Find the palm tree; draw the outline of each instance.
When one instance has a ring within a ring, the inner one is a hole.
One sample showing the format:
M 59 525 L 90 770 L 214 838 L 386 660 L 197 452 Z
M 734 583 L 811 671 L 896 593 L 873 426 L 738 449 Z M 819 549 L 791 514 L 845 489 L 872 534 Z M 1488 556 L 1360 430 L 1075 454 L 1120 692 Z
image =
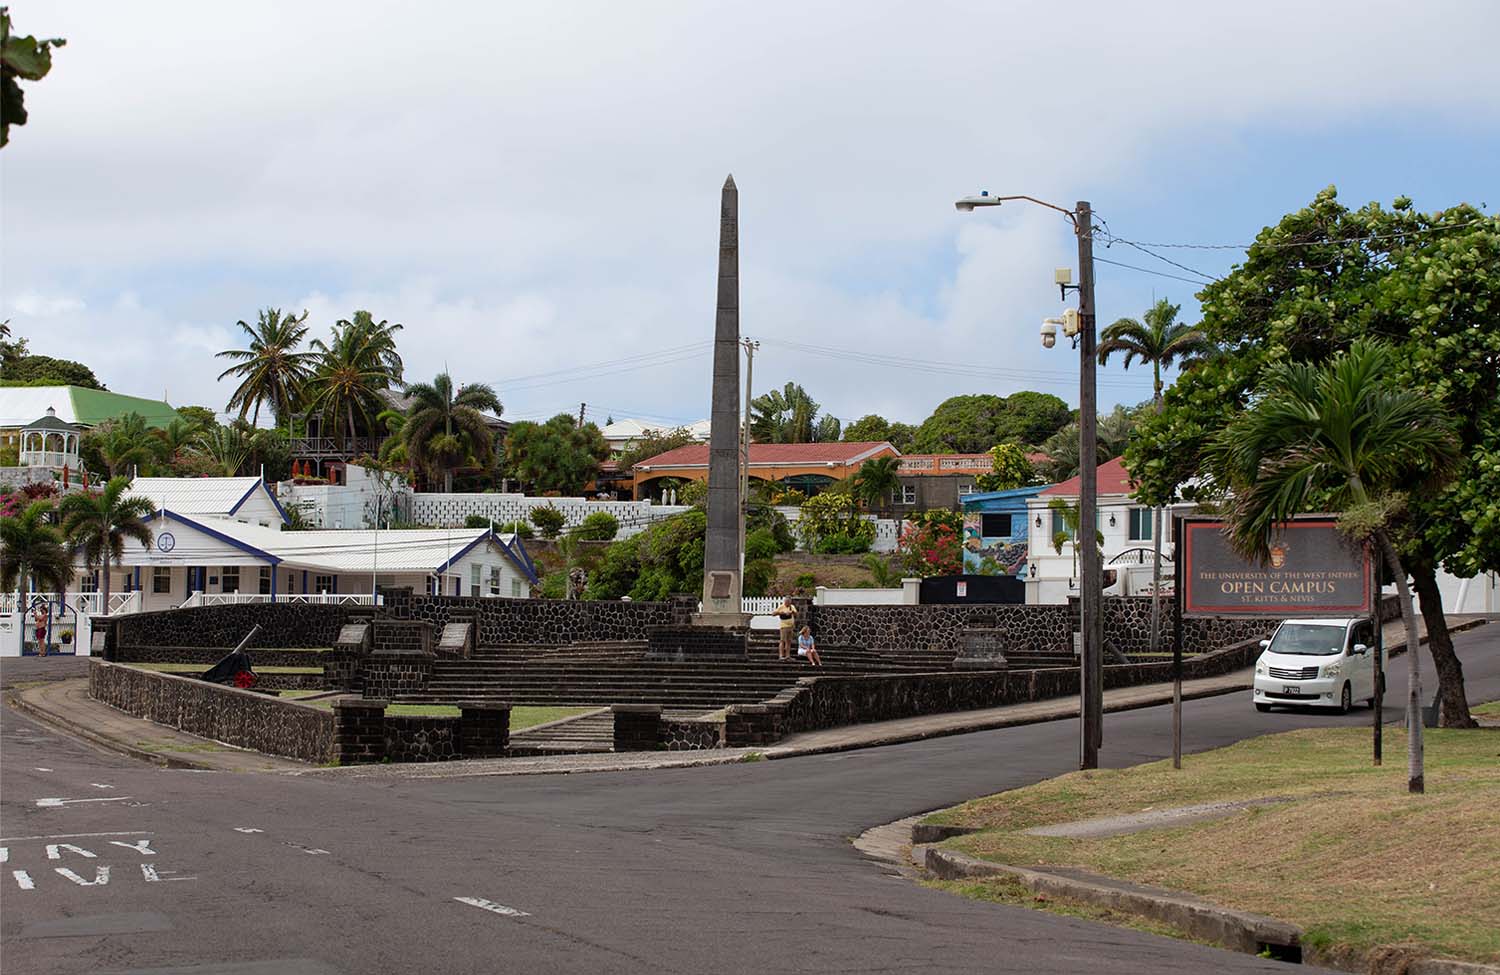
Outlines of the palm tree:
M 152 514 L 152 502 L 147 498 L 125 496 L 130 482 L 124 477 L 112 477 L 100 492 L 82 491 L 67 495 L 58 506 L 63 519 L 63 532 L 72 543 L 82 551 L 86 564 L 91 568 L 101 568 L 101 605 L 106 615 L 109 610 L 111 568 L 123 558 L 125 539 L 134 539 L 144 546 L 152 544 L 153 532 L 144 520 Z
M 194 443 L 198 453 L 212 462 L 219 476 L 228 477 L 238 476 L 250 458 L 253 447 L 250 435 L 238 425 L 217 427 L 201 433 Z
M 394 334 L 403 327 L 382 322 L 375 323 L 368 312 L 358 310 L 352 320 L 340 320 L 335 326 L 328 343 L 315 339 L 311 345 L 319 357 L 318 365 L 308 384 L 309 405 L 334 421 L 347 423 L 347 434 L 351 440 L 358 436 L 359 420 L 363 420 L 367 429 L 382 407 L 379 392 L 400 384 L 403 366 L 395 349 Z
M 751 401 L 751 433 L 754 441 L 764 443 L 795 443 L 814 442 L 820 439 L 837 440 L 840 431 L 837 419 L 826 417 L 818 420 L 819 406 L 800 385 L 788 381 L 782 390 L 773 390 Z
M 253 409 L 251 424 L 258 424 L 259 410 L 263 402 L 269 402 L 277 423 L 286 422 L 297 403 L 316 357 L 312 351 L 297 351 L 308 331 L 306 310 L 301 316 L 285 315 L 277 308 L 259 311 L 257 324 L 253 327 L 242 320 L 236 323 L 249 338 L 249 348 L 225 350 L 216 355 L 234 360 L 238 363 L 219 375 L 219 381 L 232 375 L 241 380 L 227 405 L 230 410 L 238 409 L 241 420 Z
M 144 464 L 148 465 L 159 457 L 162 449 L 162 441 L 148 428 L 144 417 L 137 413 L 129 413 L 101 424 L 92 434 L 110 477 L 122 475 L 130 468 Z
M 408 464 L 408 450 L 403 434 L 407 419 L 407 414 L 394 408 L 388 408 L 380 412 L 375 419 L 376 428 L 384 430 L 386 437 L 380 446 L 377 459 L 383 464 L 392 467 L 406 468 Z
M 879 506 L 900 486 L 899 473 L 901 462 L 900 458 L 895 456 L 883 456 L 870 459 L 863 462 L 853 477 L 854 494 L 872 508 Z
M 184 452 L 193 446 L 202 431 L 201 425 L 179 418 L 171 420 L 168 425 L 153 431 L 153 435 L 160 441 L 163 458 L 169 463 L 176 463 Z
M 451 492 L 453 469 L 472 457 L 479 466 L 488 467 L 494 455 L 494 434 L 481 410 L 497 415 L 502 411 L 502 406 L 491 386 L 476 384 L 455 390 L 450 375 L 443 371 L 430 383 L 418 383 L 408 386 L 406 392 L 413 399 L 401 434 L 411 462 L 432 474 L 441 471 L 445 492 Z
M 74 575 L 71 556 L 56 528 L 47 520 L 53 506 L 49 500 L 36 500 L 14 516 L 0 518 L 0 590 L 18 592 L 17 608 L 22 610 L 28 579 L 34 579 L 39 590 L 64 592 Z
M 1180 307 L 1162 298 L 1150 307 L 1140 320 L 1121 317 L 1101 333 L 1097 352 L 1100 365 L 1105 365 L 1114 352 L 1124 352 L 1124 366 L 1127 370 L 1135 358 L 1153 368 L 1153 402 L 1156 412 L 1161 412 L 1163 388 L 1162 368 L 1176 361 L 1189 365 L 1211 352 L 1212 344 L 1202 330 L 1176 321 Z M 1160 628 L 1161 551 L 1163 528 L 1163 510 L 1159 505 L 1153 512 L 1153 582 L 1150 621 L 1150 639 L 1153 650 L 1158 647 Z
M 1458 447 L 1447 417 L 1437 402 L 1390 383 L 1393 358 L 1387 345 L 1363 340 L 1324 365 L 1280 364 L 1268 369 L 1253 406 L 1228 425 L 1211 444 L 1207 459 L 1217 479 L 1235 493 L 1225 508 L 1232 544 L 1245 555 L 1265 559 L 1274 536 L 1288 519 L 1311 508 L 1340 512 L 1343 530 L 1357 538 L 1373 541 L 1397 585 L 1408 650 L 1409 682 L 1407 714 L 1409 792 L 1423 792 L 1423 750 L 1416 628 L 1406 576 L 1392 538 L 1392 525 L 1402 512 L 1405 489 L 1439 484 L 1457 458 Z
M 1048 504 L 1048 509 L 1059 514 L 1063 520 L 1064 528 L 1054 533 L 1052 541 L 1055 552 L 1060 556 L 1065 545 L 1072 541 L 1072 557 L 1073 561 L 1072 574 L 1074 580 L 1078 578 L 1078 560 L 1079 556 L 1077 540 L 1081 532 L 1081 509 L 1078 503 L 1070 504 L 1061 498 L 1053 497 Z M 1104 543 L 1103 532 L 1095 528 L 1096 544 L 1102 550 Z

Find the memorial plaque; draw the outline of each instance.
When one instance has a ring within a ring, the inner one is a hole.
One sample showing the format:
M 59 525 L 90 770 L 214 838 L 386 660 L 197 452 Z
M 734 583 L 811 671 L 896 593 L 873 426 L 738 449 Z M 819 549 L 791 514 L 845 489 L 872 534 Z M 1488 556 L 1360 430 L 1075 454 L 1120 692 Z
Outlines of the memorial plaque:
M 1268 563 L 1261 564 L 1238 555 L 1223 532 L 1222 520 L 1189 518 L 1182 520 L 1178 546 L 1183 616 L 1269 616 L 1304 617 L 1369 615 L 1372 611 L 1371 560 L 1369 549 L 1352 542 L 1339 531 L 1333 516 L 1308 516 L 1285 524 L 1272 542 Z

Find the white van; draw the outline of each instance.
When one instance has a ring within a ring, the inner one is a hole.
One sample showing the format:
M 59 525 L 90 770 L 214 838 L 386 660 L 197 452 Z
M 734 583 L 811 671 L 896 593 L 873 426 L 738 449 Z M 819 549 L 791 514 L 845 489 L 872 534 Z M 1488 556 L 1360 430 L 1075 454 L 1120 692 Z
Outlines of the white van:
M 1330 707 L 1346 714 L 1357 700 L 1373 707 L 1376 694 L 1373 622 L 1367 618 L 1287 620 L 1280 624 L 1272 638 L 1261 642 L 1263 650 L 1255 666 L 1253 698 L 1257 710 L 1267 712 L 1275 705 Z

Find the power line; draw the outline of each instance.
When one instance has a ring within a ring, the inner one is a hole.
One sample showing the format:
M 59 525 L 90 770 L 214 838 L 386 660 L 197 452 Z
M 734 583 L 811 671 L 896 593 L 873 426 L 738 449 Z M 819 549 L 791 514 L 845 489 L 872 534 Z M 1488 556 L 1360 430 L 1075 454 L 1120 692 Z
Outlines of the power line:
M 1200 280 L 1157 270 L 1124 263 L 1100 257 L 1095 254 L 1094 258 L 1095 262 L 1133 270 L 1157 276 L 1185 282 L 1196 285 L 1201 285 L 1205 283 Z
M 1304 241 L 1257 241 L 1250 243 L 1191 243 L 1145 242 L 1129 240 L 1112 235 L 1098 238 L 1110 243 L 1123 243 L 1138 247 L 1174 249 L 1229 250 L 1248 250 L 1253 247 L 1276 249 L 1360 243 L 1400 239 L 1434 233 L 1440 233 L 1491 222 L 1497 219 L 1493 214 L 1454 224 L 1442 225 L 1384 234 L 1371 234 L 1362 236 Z

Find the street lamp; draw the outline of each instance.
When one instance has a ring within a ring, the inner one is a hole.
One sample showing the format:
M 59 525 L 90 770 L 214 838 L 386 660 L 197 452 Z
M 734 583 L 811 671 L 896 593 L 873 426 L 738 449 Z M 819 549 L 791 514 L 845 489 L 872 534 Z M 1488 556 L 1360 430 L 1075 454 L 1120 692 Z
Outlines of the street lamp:
M 1080 464 L 1079 537 L 1074 544 L 1087 540 L 1080 554 L 1080 636 L 1080 769 L 1098 768 L 1098 751 L 1102 741 L 1102 559 L 1095 537 L 1097 521 L 1097 434 L 1096 335 L 1091 205 L 1081 200 L 1072 210 L 1026 195 L 991 196 L 987 190 L 975 196 L 965 196 L 954 203 L 961 213 L 1018 199 L 1063 213 L 1072 223 L 1078 243 L 1079 281 L 1075 286 L 1063 268 L 1055 272 L 1054 280 L 1064 296 L 1071 290 L 1078 293 L 1078 309 L 1069 309 L 1061 319 L 1047 319 L 1039 332 L 1045 348 L 1054 347 L 1059 325 L 1066 337 L 1073 338 L 1080 354 Z

